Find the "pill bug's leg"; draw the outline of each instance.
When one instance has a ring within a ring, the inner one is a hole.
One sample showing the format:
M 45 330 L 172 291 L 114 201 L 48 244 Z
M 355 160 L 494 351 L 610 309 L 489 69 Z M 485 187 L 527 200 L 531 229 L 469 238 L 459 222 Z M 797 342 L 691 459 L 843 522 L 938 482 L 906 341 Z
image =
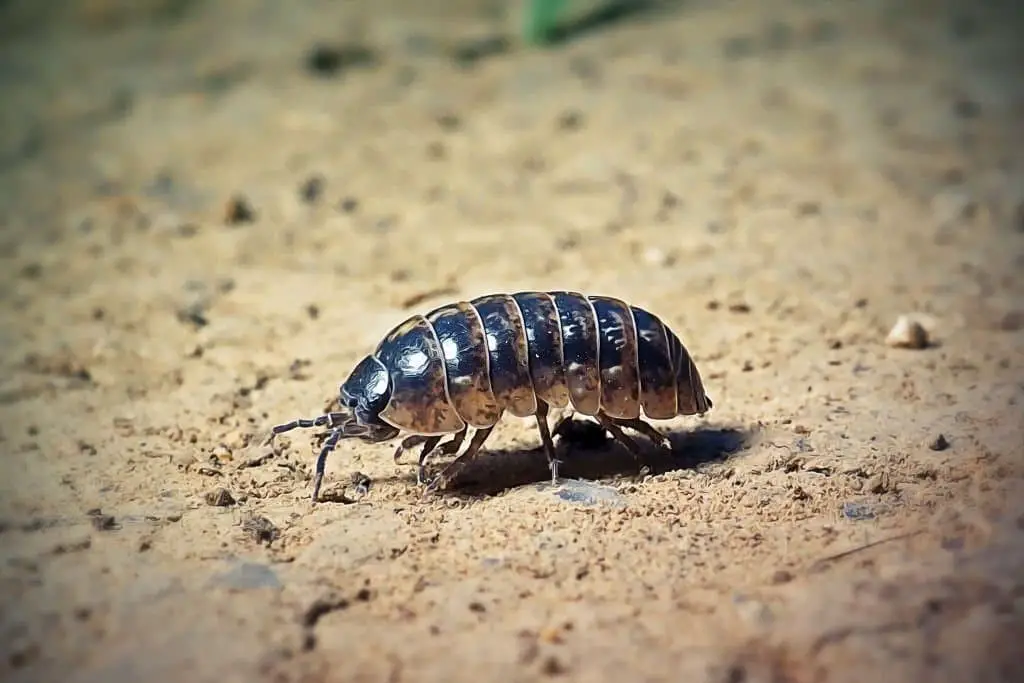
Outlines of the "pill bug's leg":
M 297 429 L 302 428 L 311 428 L 323 426 L 328 426 L 332 427 L 337 424 L 350 417 L 349 413 L 345 412 L 331 412 L 309 419 L 300 418 L 287 423 L 280 424 L 273 427 L 268 442 L 272 441 L 277 435 Z
M 672 443 L 668 436 L 662 433 L 650 424 L 639 418 L 633 419 L 616 419 L 615 423 L 620 426 L 633 430 L 645 436 L 659 446 L 669 451 L 672 451 Z
M 435 491 L 441 483 L 446 483 L 460 470 L 469 462 L 476 457 L 484 443 L 493 431 L 494 426 L 488 427 L 476 430 L 465 452 L 438 474 L 430 483 L 427 487 L 426 491 L 431 492 Z
M 394 459 L 397 465 L 398 460 L 405 450 L 412 448 L 418 445 L 424 444 L 418 459 L 417 476 L 417 484 L 422 484 L 422 478 L 423 464 L 426 458 L 435 448 L 442 438 L 441 436 L 431 436 L 413 435 L 406 438 L 398 447 L 395 452 Z
M 404 439 L 397 447 L 394 453 L 394 461 L 397 465 L 401 457 L 406 451 L 424 443 L 423 452 L 428 452 L 440 441 L 441 437 L 437 436 L 411 435 Z
M 554 445 L 548 422 L 548 404 L 538 398 L 536 416 L 537 425 L 548 461 L 552 477 L 552 485 L 557 485 L 558 479 L 558 468 L 561 461 L 557 459 Z
M 417 483 L 418 485 L 422 484 L 423 479 L 424 463 L 429 454 L 434 450 L 441 439 L 440 435 L 428 439 L 422 449 L 417 462 Z
M 468 428 L 464 428 L 454 435 L 452 439 L 444 443 L 437 447 L 437 452 L 442 455 L 451 455 L 457 453 L 465 439 Z
M 614 438 L 628 450 L 633 457 L 640 472 L 643 468 L 643 458 L 642 453 L 638 445 L 631 437 L 627 436 L 613 419 L 601 412 L 594 417 Z
M 312 428 L 324 426 L 331 427 L 331 431 L 323 444 L 316 462 L 312 499 L 313 503 L 317 502 L 319 493 L 324 475 L 326 460 L 328 456 L 336 447 L 341 438 L 351 431 L 351 414 L 347 412 L 330 412 L 311 419 L 300 418 L 273 427 L 270 435 L 266 441 L 268 445 L 280 434 L 301 428 Z
M 421 486 L 424 482 L 425 463 L 426 459 L 431 453 L 436 452 L 442 455 L 450 455 L 457 452 L 466 436 L 467 430 L 468 429 L 464 428 L 454 435 L 452 439 L 440 445 L 430 449 L 424 448 L 419 459 L 417 469 L 417 484 Z
M 342 437 L 346 435 L 344 426 L 339 426 L 331 431 L 329 435 L 323 444 L 320 452 L 316 461 L 312 499 L 314 505 L 318 500 L 318 496 L 324 476 L 327 457 L 335 448 Z

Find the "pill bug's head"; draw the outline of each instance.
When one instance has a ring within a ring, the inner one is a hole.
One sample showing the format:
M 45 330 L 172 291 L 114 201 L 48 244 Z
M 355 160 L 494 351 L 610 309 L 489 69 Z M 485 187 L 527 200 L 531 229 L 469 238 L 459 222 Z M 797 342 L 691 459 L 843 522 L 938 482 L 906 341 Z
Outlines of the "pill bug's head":
M 346 436 L 354 436 L 370 442 L 384 441 L 395 437 L 399 433 L 398 429 L 380 419 L 379 414 L 388 404 L 391 394 L 390 378 L 386 368 L 374 356 L 367 356 L 358 363 L 340 387 L 340 402 L 343 410 L 351 412 L 351 418 L 345 421 L 343 430 Z

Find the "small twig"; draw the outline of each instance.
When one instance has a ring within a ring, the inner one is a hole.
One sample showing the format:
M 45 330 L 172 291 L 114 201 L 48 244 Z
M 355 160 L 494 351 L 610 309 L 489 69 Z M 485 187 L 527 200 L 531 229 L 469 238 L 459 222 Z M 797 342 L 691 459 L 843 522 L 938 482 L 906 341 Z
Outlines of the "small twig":
M 920 534 L 922 531 L 913 531 L 869 543 L 829 556 L 817 560 L 812 566 L 817 567 L 836 560 L 842 559 L 862 551 L 884 544 L 912 537 Z
M 403 309 L 410 309 L 432 298 L 456 294 L 458 290 L 454 285 L 449 284 L 412 294 L 399 302 L 399 306 Z
M 238 469 L 255 468 L 265 464 L 277 455 L 277 453 L 273 448 L 263 447 L 263 451 L 240 462 L 237 466 Z

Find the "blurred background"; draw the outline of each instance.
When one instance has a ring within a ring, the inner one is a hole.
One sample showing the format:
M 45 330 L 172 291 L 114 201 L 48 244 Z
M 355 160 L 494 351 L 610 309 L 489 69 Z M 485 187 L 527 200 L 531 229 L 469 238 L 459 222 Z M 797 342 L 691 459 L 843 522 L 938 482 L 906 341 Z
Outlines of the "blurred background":
M 749 0 L 347 0 L 6 0 L 0 3 L 0 536 L 4 680 L 447 680 L 611 680 L 1022 680 L 1022 475 L 1024 463 L 1024 12 L 1020 2 Z M 423 499 L 409 462 L 392 463 L 392 447 L 343 442 L 327 471 L 343 503 L 307 504 L 316 436 L 301 434 L 262 451 L 258 439 L 272 424 L 320 413 L 350 369 L 394 323 L 440 304 L 492 292 L 560 288 L 615 295 L 661 315 L 688 345 L 716 407 L 707 417 L 668 424 L 678 455 L 638 478 L 615 446 L 589 444 L 562 471 L 585 492 L 562 497 L 538 486 L 548 475 L 532 421 L 508 418 L 487 444 L 493 455 L 473 487 Z

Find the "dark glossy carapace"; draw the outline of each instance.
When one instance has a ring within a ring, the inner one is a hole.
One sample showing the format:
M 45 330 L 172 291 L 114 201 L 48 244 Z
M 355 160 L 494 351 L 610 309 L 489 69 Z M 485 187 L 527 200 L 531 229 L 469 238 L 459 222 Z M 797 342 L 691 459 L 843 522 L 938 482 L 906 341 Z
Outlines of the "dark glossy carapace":
M 356 436 L 368 441 L 384 441 L 406 431 L 412 434 L 398 450 L 424 443 L 420 464 L 445 434 L 455 437 L 441 447 L 451 452 L 460 447 L 470 426 L 477 431 L 465 456 L 472 457 L 505 412 L 520 417 L 536 416 L 554 478 L 558 473 L 547 418 L 549 408 L 567 408 L 596 419 L 635 453 L 635 444 L 620 431 L 625 426 L 664 443 L 666 439 L 641 419 L 663 420 L 708 412 L 712 407 L 695 364 L 677 335 L 654 314 L 612 297 L 557 291 L 492 294 L 441 306 L 425 314 L 410 317 L 393 328 L 356 367 L 340 388 L 341 411 L 275 428 L 275 434 L 299 426 L 323 425 L 332 428 L 318 464 L 317 489 L 326 453 L 344 436 Z

